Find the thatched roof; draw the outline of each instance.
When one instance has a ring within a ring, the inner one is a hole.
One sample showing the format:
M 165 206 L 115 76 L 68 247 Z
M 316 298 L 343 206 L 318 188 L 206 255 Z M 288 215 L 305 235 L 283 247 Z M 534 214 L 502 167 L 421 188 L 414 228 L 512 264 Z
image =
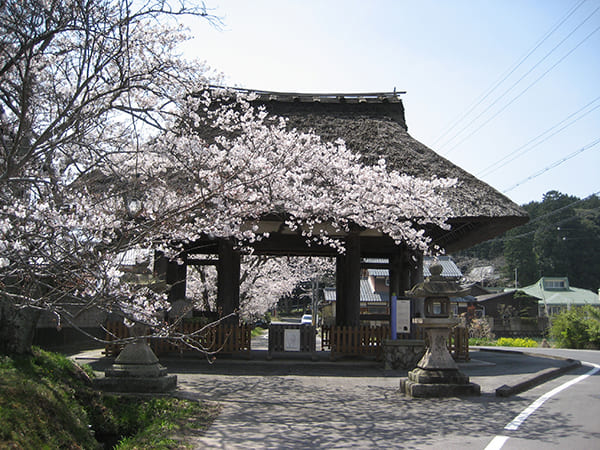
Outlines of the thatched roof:
M 312 130 L 327 142 L 342 138 L 350 149 L 361 154 L 367 163 L 374 162 L 382 157 L 386 159 L 389 167 L 403 173 L 419 177 L 458 178 L 458 186 L 447 193 L 447 199 L 454 213 L 450 220 L 452 231 L 429 230 L 436 242 L 450 251 L 468 247 L 496 236 L 509 229 L 527 222 L 528 216 L 524 210 L 490 186 L 452 163 L 410 136 L 407 130 L 402 101 L 396 93 L 340 94 L 304 94 L 251 91 L 257 95 L 257 103 L 264 104 L 269 112 L 287 118 L 289 127 L 304 131 Z

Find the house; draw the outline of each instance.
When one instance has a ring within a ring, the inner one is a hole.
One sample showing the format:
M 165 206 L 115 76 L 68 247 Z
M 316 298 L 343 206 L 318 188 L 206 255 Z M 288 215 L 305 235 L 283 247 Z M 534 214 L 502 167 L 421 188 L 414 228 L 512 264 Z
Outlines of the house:
M 535 284 L 518 289 L 531 297 L 538 299 L 538 306 L 539 316 L 553 316 L 573 306 L 591 305 L 600 309 L 600 292 L 596 293 L 589 290 L 570 286 L 568 277 L 541 277 Z
M 465 305 L 459 303 L 459 314 L 467 312 L 468 306 L 474 306 L 475 317 L 489 317 L 499 319 L 505 319 L 511 317 L 536 317 L 538 313 L 537 299 L 526 295 L 516 295 L 516 291 L 512 290 L 504 292 L 490 293 L 474 296 L 469 296 Z
M 537 299 L 513 290 L 509 290 L 504 292 L 490 293 L 475 296 L 465 305 L 459 304 L 459 314 L 464 314 L 468 318 L 484 318 L 489 323 L 491 332 L 497 337 L 521 337 L 525 336 L 540 337 L 544 335 L 548 326 L 548 321 L 544 318 L 537 317 Z
M 360 319 L 362 324 L 376 325 L 385 324 L 389 324 L 389 292 L 385 291 L 374 291 L 368 278 L 361 278 L 360 283 Z M 336 293 L 336 288 L 329 287 L 323 289 L 324 303 L 321 309 L 321 314 L 324 325 L 331 325 L 335 323 Z

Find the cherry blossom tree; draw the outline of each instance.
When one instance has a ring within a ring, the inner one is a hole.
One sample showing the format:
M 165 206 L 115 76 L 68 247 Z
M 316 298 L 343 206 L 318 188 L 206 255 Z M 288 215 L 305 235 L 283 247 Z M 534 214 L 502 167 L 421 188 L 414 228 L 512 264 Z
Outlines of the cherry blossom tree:
M 295 288 L 303 282 L 319 278 L 335 271 L 335 262 L 330 258 L 280 257 L 271 257 L 251 255 L 242 256 L 240 282 L 240 314 L 245 321 L 259 318 L 274 307 L 281 298 L 292 293 Z M 188 271 L 186 286 L 186 295 L 189 299 L 188 311 L 195 309 L 215 312 L 217 308 L 216 299 L 216 286 L 217 272 L 213 266 L 200 266 Z
M 160 130 L 170 115 L 181 92 L 194 91 L 206 83 L 206 70 L 197 64 L 187 64 L 177 56 L 176 45 L 185 37 L 174 19 L 184 14 L 199 15 L 214 20 L 204 9 L 184 2 L 112 0 L 8 0 L 0 2 L 0 291 L 0 350 L 20 352 L 26 349 L 39 310 L 55 310 L 60 318 L 63 305 L 75 302 L 85 308 L 102 299 L 114 286 L 117 274 L 107 255 L 119 254 L 123 219 L 128 220 L 133 212 L 124 207 L 123 197 L 128 196 L 122 185 L 113 182 L 100 204 L 96 203 L 97 196 L 90 195 L 89 186 L 92 180 L 117 181 L 111 173 L 109 159 L 114 153 L 129 154 L 151 130 Z M 135 206 L 130 199 L 126 205 Z
M 122 269 L 123 256 L 136 249 L 159 250 L 169 258 L 178 258 L 178 244 L 190 243 L 206 236 L 233 239 L 240 248 L 269 237 L 257 224 L 263 216 L 276 213 L 285 218 L 288 228 L 301 230 L 307 241 L 328 245 L 343 253 L 343 242 L 335 236 L 353 226 L 381 230 L 395 240 L 426 251 L 431 243 L 421 228 L 425 223 L 444 227 L 449 210 L 440 192 L 453 186 L 454 180 L 421 180 L 388 170 L 384 160 L 367 167 L 341 142 L 322 142 L 318 136 L 287 129 L 285 119 L 269 116 L 262 108 L 253 106 L 251 96 L 207 87 L 212 80 L 206 67 L 180 58 L 176 48 L 186 34 L 173 19 L 184 13 L 209 17 L 204 9 L 189 7 L 184 1 L 70 0 L 5 0 L 0 9 L 0 352 L 27 352 L 37 314 L 42 310 L 55 313 L 58 323 L 74 321 L 78 314 L 91 308 L 117 311 L 129 320 L 144 323 L 161 336 L 168 336 L 169 329 L 161 326 L 161 313 L 169 309 L 163 284 L 150 277 L 144 283 L 132 282 Z M 260 284 L 256 280 L 247 287 L 250 294 Z M 289 281 L 298 277 L 288 272 Z

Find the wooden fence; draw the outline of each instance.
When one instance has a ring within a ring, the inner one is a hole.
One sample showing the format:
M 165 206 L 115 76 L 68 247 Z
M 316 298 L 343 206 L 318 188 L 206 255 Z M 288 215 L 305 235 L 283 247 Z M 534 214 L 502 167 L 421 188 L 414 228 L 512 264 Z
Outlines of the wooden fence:
M 382 347 L 383 341 L 390 338 L 390 328 L 387 326 L 379 326 L 375 327 L 365 326 L 353 327 L 323 326 L 321 336 L 321 350 L 330 350 L 333 358 L 340 355 L 373 355 L 380 359 L 383 351 Z M 455 327 L 449 332 L 448 348 L 453 358 L 458 361 L 468 361 L 470 358 L 469 354 L 468 329 L 461 327 Z M 423 339 L 422 328 L 417 328 L 417 339 Z
M 197 333 L 203 325 L 192 322 L 184 322 L 177 328 L 176 332 L 187 337 L 180 339 L 150 338 L 148 343 L 156 355 L 161 355 L 169 353 L 182 353 L 188 351 L 197 351 L 198 347 L 210 352 L 235 353 L 249 353 L 251 349 L 251 327 L 247 325 L 237 325 L 221 324 L 207 328 L 201 333 Z M 130 337 L 129 329 L 121 322 L 110 322 L 105 325 L 107 330 L 106 341 L 114 341 Z M 105 356 L 117 356 L 125 344 L 121 342 L 110 342 L 105 345 Z
M 449 339 L 449 343 L 448 347 L 451 354 L 455 360 L 460 361 L 470 361 L 469 350 L 469 338 L 468 329 L 465 327 L 456 327 L 451 330 Z
M 330 349 L 332 358 L 343 355 L 372 355 L 379 359 L 383 356 L 383 349 L 382 345 L 384 340 L 389 338 L 390 334 L 390 330 L 388 326 L 357 326 L 353 327 L 345 326 L 322 327 L 321 350 Z

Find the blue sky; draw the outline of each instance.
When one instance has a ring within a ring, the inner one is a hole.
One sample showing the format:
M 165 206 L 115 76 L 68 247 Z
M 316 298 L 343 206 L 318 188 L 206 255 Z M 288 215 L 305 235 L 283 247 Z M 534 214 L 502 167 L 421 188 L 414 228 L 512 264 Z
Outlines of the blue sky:
M 367 92 L 408 91 L 403 96 L 409 133 L 451 161 L 487 182 L 519 204 L 541 200 L 544 193 L 552 189 L 583 198 L 600 190 L 600 0 L 478 0 L 400 1 L 282 0 L 264 1 L 206 0 L 206 4 L 224 23 L 219 30 L 200 20 L 187 21 L 194 39 L 184 47 L 186 54 L 205 61 L 214 69 L 223 73 L 227 84 L 244 88 L 291 92 Z

